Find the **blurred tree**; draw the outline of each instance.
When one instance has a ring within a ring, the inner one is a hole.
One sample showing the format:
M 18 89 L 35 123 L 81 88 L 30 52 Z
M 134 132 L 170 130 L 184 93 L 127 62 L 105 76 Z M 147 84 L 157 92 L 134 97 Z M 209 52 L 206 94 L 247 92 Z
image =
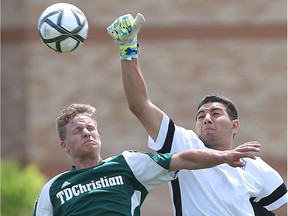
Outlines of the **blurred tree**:
M 1 215 L 4 216 L 20 215 L 25 216 L 31 216 L 33 212 L 34 203 L 41 189 L 46 181 L 45 177 L 39 170 L 36 166 L 32 164 L 28 165 L 22 169 L 18 163 L 14 161 L 1 161 Z

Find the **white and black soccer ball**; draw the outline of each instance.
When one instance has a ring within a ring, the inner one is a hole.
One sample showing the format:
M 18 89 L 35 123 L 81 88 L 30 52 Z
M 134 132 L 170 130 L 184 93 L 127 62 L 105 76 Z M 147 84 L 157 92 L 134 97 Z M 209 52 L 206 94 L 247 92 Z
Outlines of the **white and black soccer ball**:
M 65 3 L 57 3 L 50 6 L 44 10 L 39 19 L 38 24 L 38 29 L 42 42 L 49 48 L 61 53 L 67 53 L 72 51 L 81 46 L 86 39 L 88 35 L 88 22 L 83 12 L 77 7 L 71 4 Z

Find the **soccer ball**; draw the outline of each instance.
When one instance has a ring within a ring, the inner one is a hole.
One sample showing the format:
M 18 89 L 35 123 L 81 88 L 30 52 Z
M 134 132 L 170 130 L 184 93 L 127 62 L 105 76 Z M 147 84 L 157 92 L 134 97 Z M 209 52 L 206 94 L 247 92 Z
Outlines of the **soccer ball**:
M 55 51 L 62 53 L 67 53 L 72 51 L 81 46 L 86 39 L 88 34 L 88 23 L 86 18 L 84 14 L 80 9 L 75 6 L 71 4 L 65 3 L 57 3 L 50 6 L 44 10 L 39 19 L 38 24 L 38 29 L 40 36 L 42 42 L 49 48 Z

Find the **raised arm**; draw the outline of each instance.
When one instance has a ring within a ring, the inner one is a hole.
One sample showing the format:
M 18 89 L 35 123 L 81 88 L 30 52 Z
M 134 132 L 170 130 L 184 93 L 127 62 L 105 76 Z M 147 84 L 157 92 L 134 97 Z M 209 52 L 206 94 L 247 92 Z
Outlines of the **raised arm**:
M 196 149 L 184 151 L 185 152 L 175 153 L 173 156 L 170 163 L 170 171 L 176 171 L 182 169 L 186 169 L 190 170 L 208 168 L 224 163 L 226 163 L 233 167 L 243 167 L 245 164 L 241 158 L 248 158 L 255 159 L 255 153 L 260 151 L 260 144 L 256 141 L 252 141 L 244 144 L 240 145 L 236 148 L 232 150 L 221 151 L 215 150 L 204 150 Z
M 161 123 L 163 112 L 151 102 L 148 96 L 146 85 L 140 70 L 138 60 L 138 50 L 137 35 L 140 29 L 144 22 L 144 18 L 141 14 L 137 14 L 135 19 L 129 14 L 118 17 L 107 29 L 107 30 L 110 35 L 119 45 L 122 73 L 122 79 L 126 97 L 128 102 L 129 108 L 134 115 L 138 118 L 143 125 L 149 135 L 156 141 L 157 136 Z
M 127 60 L 121 60 L 122 75 L 122 79 L 125 93 L 128 103 L 130 111 L 138 118 L 143 125 L 149 135 L 156 141 L 157 136 L 160 126 L 163 115 L 163 112 L 156 106 L 149 99 L 145 82 L 139 68 L 138 59 L 134 58 L 131 61 Z

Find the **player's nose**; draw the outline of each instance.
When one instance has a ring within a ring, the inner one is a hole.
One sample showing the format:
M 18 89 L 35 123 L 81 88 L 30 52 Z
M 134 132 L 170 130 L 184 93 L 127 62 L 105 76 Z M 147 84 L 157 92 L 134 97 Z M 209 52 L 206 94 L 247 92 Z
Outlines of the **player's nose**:
M 212 119 L 210 114 L 208 113 L 207 113 L 204 118 L 203 124 L 204 122 L 204 124 L 211 123 L 212 123 Z
M 91 136 L 91 132 L 86 128 L 84 128 L 83 131 L 83 136 L 86 137 L 90 137 Z

